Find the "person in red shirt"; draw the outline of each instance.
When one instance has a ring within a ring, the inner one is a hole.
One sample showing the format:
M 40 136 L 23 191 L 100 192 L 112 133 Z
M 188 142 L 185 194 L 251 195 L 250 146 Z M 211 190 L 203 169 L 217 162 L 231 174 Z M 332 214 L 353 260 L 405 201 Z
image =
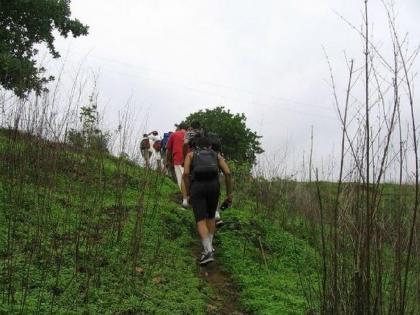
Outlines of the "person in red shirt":
M 166 147 L 167 151 L 166 150 L 167 165 L 173 165 L 175 172 L 177 180 L 178 185 L 182 193 L 183 198 L 182 207 L 188 207 L 188 201 L 186 193 L 185 185 L 183 179 L 183 174 L 184 170 L 183 166 L 184 162 L 183 149 L 186 127 L 184 123 L 182 123 L 177 126 L 177 130 L 171 134 Z

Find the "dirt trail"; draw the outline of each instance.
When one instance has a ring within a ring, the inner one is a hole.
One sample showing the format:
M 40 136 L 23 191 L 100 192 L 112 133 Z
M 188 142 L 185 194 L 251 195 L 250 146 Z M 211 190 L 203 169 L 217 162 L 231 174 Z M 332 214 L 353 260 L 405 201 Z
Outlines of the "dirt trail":
M 207 314 L 224 314 L 235 315 L 248 314 L 242 311 L 238 305 L 238 301 L 239 295 L 228 273 L 225 272 L 220 264 L 217 260 L 217 255 L 216 257 L 216 261 L 211 263 L 206 266 L 198 266 L 199 270 L 199 277 L 209 285 L 214 290 L 214 296 L 210 297 L 207 307 Z M 192 252 L 195 257 L 199 257 L 201 250 L 201 246 L 195 246 Z

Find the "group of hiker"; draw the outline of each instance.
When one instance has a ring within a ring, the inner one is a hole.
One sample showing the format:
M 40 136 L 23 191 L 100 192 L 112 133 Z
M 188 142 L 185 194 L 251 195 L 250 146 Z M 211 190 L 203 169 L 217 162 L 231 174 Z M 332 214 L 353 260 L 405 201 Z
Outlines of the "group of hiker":
M 161 164 L 162 156 L 161 152 L 162 140 L 157 131 L 151 131 L 153 132 L 143 134 L 143 138 L 141 140 L 140 144 L 140 148 L 141 154 L 144 160 L 146 168 L 151 168 L 151 163 L 152 157 L 155 157 L 157 164 L 157 169 L 162 171 L 162 162 Z
M 233 198 L 232 189 L 232 181 L 230 171 L 221 151 L 221 139 L 214 133 L 204 130 L 199 122 L 195 121 L 188 125 L 183 122 L 176 126 L 176 131 L 165 133 L 161 140 L 156 130 L 144 135 L 140 145 L 141 151 L 146 167 L 150 168 L 150 160 L 153 154 L 156 158 L 158 171 L 163 171 L 178 184 L 182 197 L 182 207 L 187 208 L 192 207 L 198 231 L 204 251 L 199 258 L 200 265 L 205 265 L 214 261 L 215 250 L 213 246 L 213 239 L 215 234 L 216 226 L 220 227 L 223 223 L 220 217 L 220 210 L 230 206 Z M 219 202 L 221 181 L 225 181 L 226 191 L 226 199 L 221 203 Z

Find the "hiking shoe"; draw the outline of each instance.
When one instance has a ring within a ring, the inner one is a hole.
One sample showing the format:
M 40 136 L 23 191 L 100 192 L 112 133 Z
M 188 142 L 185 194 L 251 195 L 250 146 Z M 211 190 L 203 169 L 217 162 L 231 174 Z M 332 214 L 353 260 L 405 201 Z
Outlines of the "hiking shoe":
M 216 219 L 216 220 L 215 224 L 217 228 L 219 228 L 223 226 L 224 225 L 224 221 L 221 219 Z
M 223 210 L 221 211 L 225 210 L 231 206 L 231 203 L 229 201 L 225 200 L 220 206 L 220 210 Z
M 215 260 L 214 257 L 213 250 L 212 252 L 204 253 L 202 255 L 199 261 L 199 264 L 202 265 L 207 265 L 209 263 L 214 261 Z

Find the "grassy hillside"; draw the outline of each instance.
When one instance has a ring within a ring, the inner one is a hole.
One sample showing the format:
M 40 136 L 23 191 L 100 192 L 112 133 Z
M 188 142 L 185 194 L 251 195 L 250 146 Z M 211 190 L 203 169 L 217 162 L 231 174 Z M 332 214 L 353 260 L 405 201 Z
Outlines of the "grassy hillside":
M 225 267 L 232 275 L 240 290 L 240 301 L 251 313 L 262 314 L 304 314 L 311 309 L 316 310 L 318 306 L 316 293 L 318 284 L 317 271 L 318 256 L 313 249 L 305 242 L 286 232 L 270 221 L 252 213 L 252 204 L 242 209 L 232 209 L 223 213 L 227 225 L 219 232 L 219 241 L 222 249 L 219 254 L 219 258 Z
M 152 171 L 146 171 L 127 160 L 87 151 L 77 151 L 61 144 L 51 143 L 29 136 L 2 131 L 0 139 L 1 180 L 0 191 L 0 264 L 1 296 L 0 313 L 16 313 L 93 314 L 97 313 L 118 314 L 187 314 L 220 313 L 224 310 L 211 307 L 215 292 L 211 285 L 201 278 L 193 253 L 198 244 L 192 213 L 177 206 L 177 186 L 168 179 Z M 317 255 L 307 243 L 294 237 L 261 217 L 253 214 L 253 203 L 241 203 L 241 208 L 228 209 L 223 215 L 226 222 L 216 239 L 217 255 L 221 268 L 229 272 L 239 293 L 242 309 L 253 314 L 301 314 L 317 305 L 308 305 L 317 282 L 316 275 Z
M 74 152 L 57 145 L 31 138 L 12 139 L 3 135 L 1 142 L 1 188 L 0 236 L 1 262 L 0 266 L 2 298 L 0 311 L 8 313 L 120 313 L 200 313 L 205 308 L 206 294 L 196 276 L 196 265 L 189 248 L 192 240 L 190 215 L 186 212 L 177 211 L 174 203 L 170 202 L 169 197 L 176 189 L 175 185 L 161 176 L 149 173 L 127 161 L 119 160 L 109 156 L 91 156 L 89 152 Z

